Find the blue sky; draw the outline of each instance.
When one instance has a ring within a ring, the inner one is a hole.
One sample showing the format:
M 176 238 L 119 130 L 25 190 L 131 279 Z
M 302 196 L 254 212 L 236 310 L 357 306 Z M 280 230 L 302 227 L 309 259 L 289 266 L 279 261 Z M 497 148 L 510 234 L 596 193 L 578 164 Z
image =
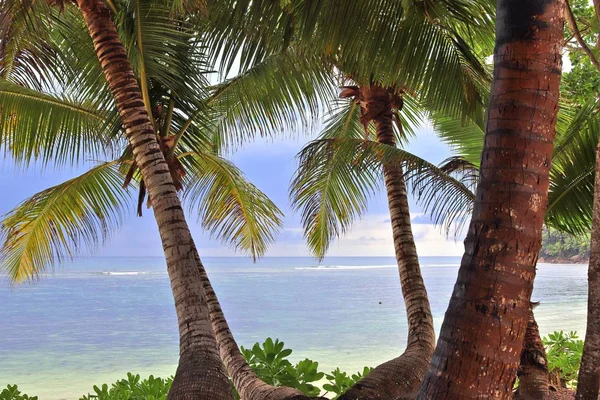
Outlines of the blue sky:
M 312 136 L 304 134 L 292 140 L 288 134 L 285 139 L 261 139 L 240 149 L 229 157 L 246 175 L 252 182 L 268 195 L 285 212 L 284 227 L 266 256 L 310 256 L 309 252 L 304 243 L 299 215 L 291 209 L 288 197 L 288 187 L 296 166 L 295 155 Z M 328 255 L 333 256 L 393 256 L 391 232 L 385 195 L 382 190 L 370 203 L 367 214 L 353 226 L 352 230 L 332 246 Z M 16 170 L 9 159 L 0 162 L 0 213 L 4 214 L 21 201 L 41 190 L 83 172 L 83 167 L 76 168 L 68 167 L 58 169 L 51 166 L 44 168 L 34 168 L 27 171 Z M 162 249 L 152 213 L 147 211 L 142 218 L 135 217 L 132 209 L 130 215 L 118 232 L 105 245 L 90 253 L 99 256 L 162 256 Z M 462 242 L 445 238 L 438 228 L 432 225 L 415 202 L 411 201 L 411 212 L 418 251 L 421 256 L 436 256 L 461 255 L 463 250 Z M 437 164 L 450 155 L 450 149 L 436 138 L 430 127 L 420 129 L 416 139 L 411 140 L 408 150 Z M 208 256 L 230 256 L 243 255 L 203 233 L 194 215 L 190 214 L 188 220 L 201 255 Z

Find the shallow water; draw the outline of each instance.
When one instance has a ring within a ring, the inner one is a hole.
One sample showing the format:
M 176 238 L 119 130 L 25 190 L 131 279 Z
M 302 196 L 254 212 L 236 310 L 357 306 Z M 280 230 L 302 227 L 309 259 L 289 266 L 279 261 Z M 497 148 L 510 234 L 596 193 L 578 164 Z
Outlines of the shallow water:
M 75 399 L 91 390 L 94 384 L 107 383 L 123 377 L 129 371 L 146 375 L 168 376 L 174 373 L 178 356 L 177 327 L 168 278 L 162 258 L 92 258 L 77 260 L 58 269 L 55 274 L 44 277 L 34 284 L 12 287 L 0 275 L 0 389 L 9 383 L 16 383 L 27 393 L 41 396 L 40 400 Z M 405 315 L 393 258 L 359 258 L 328 258 L 320 266 L 311 258 L 266 258 L 255 264 L 245 258 L 206 258 L 205 264 L 238 343 L 248 346 L 269 336 L 283 340 L 294 352 L 292 359 L 309 357 L 318 361 L 323 372 L 338 366 L 343 370 L 356 371 L 366 365 L 374 366 L 403 350 L 406 334 Z M 533 299 L 541 302 L 535 314 L 543 334 L 556 330 L 576 330 L 583 336 L 585 325 L 587 282 L 587 266 L 540 264 Z M 422 257 L 421 261 L 437 328 L 441 323 L 455 279 L 460 258 L 455 257 Z

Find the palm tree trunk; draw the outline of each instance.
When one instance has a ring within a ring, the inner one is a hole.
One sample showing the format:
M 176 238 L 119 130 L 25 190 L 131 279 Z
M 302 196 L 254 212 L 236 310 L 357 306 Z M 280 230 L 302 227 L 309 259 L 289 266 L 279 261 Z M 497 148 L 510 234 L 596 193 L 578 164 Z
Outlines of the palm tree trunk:
M 146 111 L 138 83 L 105 3 L 101 0 L 76 0 L 81 11 L 93 41 L 95 49 L 120 114 L 127 138 L 131 146 L 151 199 L 165 254 L 178 317 L 180 336 L 180 361 L 168 399 L 189 399 L 228 400 L 233 398 L 227 376 L 220 359 L 205 300 L 203 296 L 198 267 L 201 263 L 183 213 L 181 205 L 166 162 L 158 144 L 156 134 Z
M 398 164 L 384 164 L 383 169 L 393 234 L 395 254 L 399 271 L 401 287 L 406 309 L 409 328 L 407 346 L 403 354 L 396 358 L 378 366 L 365 378 L 360 381 L 339 399 L 345 400 L 356 399 L 393 399 L 414 394 L 418 388 L 427 370 L 435 345 L 435 334 L 429 300 L 422 276 L 411 226 L 407 191 L 402 166 Z M 366 109 L 363 115 L 371 114 L 375 123 L 377 139 L 380 143 L 392 146 L 396 145 L 392 122 L 392 108 L 391 97 L 388 91 L 380 87 L 372 86 L 361 90 Z
M 275 387 L 266 383 L 260 379 L 247 363 L 242 355 L 225 318 L 218 300 L 206 273 L 205 269 L 201 266 L 201 272 L 203 287 L 203 292 L 207 302 L 213 329 L 215 333 L 217 342 L 223 362 L 229 375 L 232 379 L 234 386 L 243 400 L 308 400 L 309 398 L 298 390 L 287 387 Z
M 509 399 L 512 395 L 512 385 L 519 363 L 520 354 L 526 330 L 537 257 L 541 246 L 541 233 L 547 201 L 549 170 L 553 148 L 561 71 L 561 52 L 563 37 L 564 0 L 497 0 L 495 67 L 481 167 L 481 180 L 477 190 L 473 215 L 465 242 L 465 252 L 431 365 L 418 394 L 418 399 L 463 399 L 480 398 Z
M 600 142 L 596 151 L 596 164 L 594 194 L 593 211 L 593 222 L 591 235 L 590 256 L 588 271 L 588 302 L 587 325 L 582 360 L 579 374 L 576 398 L 579 400 L 596 399 L 600 398 Z
M 541 339 L 538 326 L 535 320 L 532 306 L 529 313 L 529 317 L 521 354 L 519 371 L 517 373 L 519 380 L 518 390 L 514 398 L 516 400 L 541 400 L 548 399 L 550 395 L 550 384 L 547 358 L 545 348 Z

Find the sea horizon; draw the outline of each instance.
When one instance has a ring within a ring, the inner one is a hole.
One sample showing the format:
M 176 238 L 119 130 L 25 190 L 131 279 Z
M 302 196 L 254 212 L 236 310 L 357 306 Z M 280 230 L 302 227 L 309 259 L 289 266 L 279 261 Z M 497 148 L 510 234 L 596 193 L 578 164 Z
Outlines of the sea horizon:
M 5 275 L 0 281 L 1 318 L 4 326 L 0 334 L 0 387 L 16 383 L 26 393 L 39 396 L 41 400 L 77 399 L 91 391 L 94 384 L 111 383 L 124 377 L 128 372 L 165 377 L 174 374 L 178 356 L 178 332 L 170 286 L 163 258 L 150 256 L 99 256 L 76 258 L 30 284 L 10 286 Z M 406 320 L 394 257 L 327 257 L 320 264 L 314 257 L 265 257 L 254 263 L 248 257 L 203 257 L 204 263 L 238 344 L 248 347 L 269 337 L 278 338 L 294 351 L 290 358 L 295 362 L 307 357 L 319 362 L 321 371 L 328 372 L 336 367 L 352 373 L 366 366 L 374 366 L 402 352 L 406 339 Z M 583 337 L 585 326 L 587 287 L 587 264 L 539 264 L 533 300 L 542 302 L 535 310 L 542 335 L 556 330 L 577 331 Z M 420 257 L 434 317 L 435 328 L 439 331 L 455 280 L 461 256 Z

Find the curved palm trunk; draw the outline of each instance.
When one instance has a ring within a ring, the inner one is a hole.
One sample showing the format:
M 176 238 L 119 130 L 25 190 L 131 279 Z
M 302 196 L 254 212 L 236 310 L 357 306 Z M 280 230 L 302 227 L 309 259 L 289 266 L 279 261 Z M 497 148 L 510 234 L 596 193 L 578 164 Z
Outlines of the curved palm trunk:
M 201 263 L 182 210 L 181 204 L 155 133 L 145 108 L 139 86 L 108 10 L 103 0 L 77 0 L 111 91 L 114 96 L 128 140 L 132 147 L 136 162 L 139 166 L 150 197 L 163 245 L 179 323 L 180 337 L 180 359 L 169 399 L 232 400 L 231 389 L 220 358 L 208 314 L 207 305 L 203 296 L 198 267 Z
M 588 302 L 587 325 L 582 360 L 578 378 L 578 382 L 576 398 L 579 400 L 596 399 L 600 398 L 600 142 L 596 151 L 596 163 L 594 192 L 593 215 L 593 223 L 591 235 L 590 256 L 588 271 Z
M 233 384 L 243 400 L 308 400 L 309 398 L 301 392 L 295 389 L 287 387 L 275 387 L 268 384 L 261 380 L 247 363 L 244 358 L 233 336 L 211 284 L 203 267 L 200 267 L 203 287 L 203 292 L 207 302 L 213 329 L 215 334 L 221 357 L 229 375 L 232 378 Z
M 393 399 L 414 394 L 418 388 L 427 370 L 435 345 L 435 334 L 430 306 L 422 276 L 411 226 L 406 185 L 401 165 L 397 164 L 384 164 L 383 169 L 392 226 L 395 252 L 400 278 L 402 292 L 406 308 L 409 330 L 406 350 L 398 357 L 378 366 L 365 378 L 360 381 L 339 399 L 345 400 L 356 399 Z M 388 91 L 380 87 L 372 86 L 361 90 L 365 111 L 362 115 L 373 115 L 378 142 L 395 147 L 395 138 L 392 123 L 392 99 Z
M 561 49 L 563 38 L 564 0 L 497 0 L 496 40 L 494 77 L 481 165 L 481 180 L 477 190 L 473 215 L 465 242 L 465 252 L 431 365 L 418 394 L 417 399 L 467 399 L 478 398 L 509 399 L 512 395 L 512 385 L 519 363 L 520 354 L 526 330 L 537 257 L 541 246 L 541 235 L 549 184 L 549 169 L 553 148 L 561 69 Z
M 534 318 L 533 307 L 529 312 L 529 317 L 521 354 L 520 365 L 517 375 L 519 379 L 518 391 L 514 397 L 517 400 L 541 400 L 548 399 L 550 395 L 550 383 L 547 358 L 545 349 L 540 336 L 538 326 Z

